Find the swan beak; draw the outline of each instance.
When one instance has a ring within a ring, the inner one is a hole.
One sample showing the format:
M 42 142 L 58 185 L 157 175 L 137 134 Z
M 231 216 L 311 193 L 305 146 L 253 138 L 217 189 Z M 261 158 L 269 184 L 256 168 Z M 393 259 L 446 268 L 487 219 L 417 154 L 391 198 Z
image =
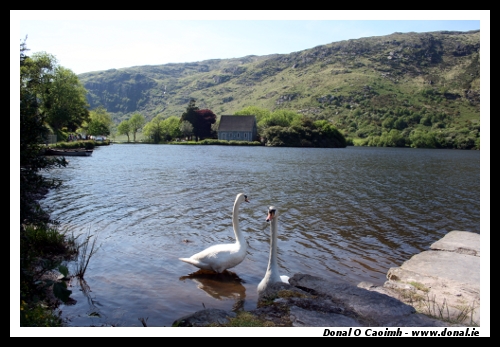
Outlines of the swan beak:
M 274 217 L 274 214 L 271 210 L 270 212 L 269 210 L 268 215 L 266 219 L 266 222 L 270 222 Z
M 248 203 L 250 202 L 246 196 L 244 201 Z

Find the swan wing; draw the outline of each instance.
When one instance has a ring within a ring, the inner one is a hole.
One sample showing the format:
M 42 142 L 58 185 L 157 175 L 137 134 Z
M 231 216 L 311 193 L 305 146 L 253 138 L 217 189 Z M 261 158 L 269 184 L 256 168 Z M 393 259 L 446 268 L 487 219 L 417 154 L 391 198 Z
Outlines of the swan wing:
M 218 244 L 210 247 L 200 252 L 195 254 L 188 258 L 179 258 L 180 260 L 193 265 L 199 268 L 212 270 L 217 272 L 221 272 L 237 265 L 243 261 L 246 255 L 246 248 L 236 244 Z

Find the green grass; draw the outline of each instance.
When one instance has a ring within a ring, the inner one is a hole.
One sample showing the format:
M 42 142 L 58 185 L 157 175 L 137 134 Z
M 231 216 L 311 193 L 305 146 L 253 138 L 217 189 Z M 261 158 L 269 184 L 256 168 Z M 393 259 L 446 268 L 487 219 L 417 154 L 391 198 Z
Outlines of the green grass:
M 77 253 L 77 263 L 76 268 L 75 275 L 81 279 L 83 279 L 89 262 L 92 256 L 96 253 L 99 248 L 100 247 L 96 245 L 98 237 L 97 235 L 91 235 L 90 226 L 86 235 L 84 235 L 83 239 L 79 241 L 77 239 L 83 235 L 73 236 L 74 243 L 76 244 Z
M 135 142 L 133 140 L 133 136 L 131 135 L 129 136 L 129 140 L 126 135 L 122 135 L 112 134 L 108 137 L 110 138 L 112 142 L 125 143 L 129 142 L 131 143 Z M 136 135 L 136 142 L 143 142 L 144 138 L 145 138 L 142 132 L 138 132 Z
M 274 327 L 276 326 L 273 322 L 264 320 L 261 319 L 249 312 L 245 311 L 237 311 L 237 316 L 233 318 L 228 318 L 229 322 L 225 324 L 213 323 L 210 324 L 209 327 Z
M 418 282 L 409 282 L 409 284 L 413 286 L 418 290 L 422 291 L 426 293 L 429 292 L 430 289 L 423 284 Z

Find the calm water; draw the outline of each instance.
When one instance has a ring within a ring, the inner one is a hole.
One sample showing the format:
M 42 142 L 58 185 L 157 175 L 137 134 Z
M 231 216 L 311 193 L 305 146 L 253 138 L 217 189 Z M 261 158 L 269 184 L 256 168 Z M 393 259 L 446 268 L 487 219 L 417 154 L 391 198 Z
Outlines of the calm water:
M 171 326 L 174 320 L 204 308 L 234 309 L 241 307 L 250 310 L 256 308 L 256 288 L 266 270 L 269 253 L 269 225 L 265 221 L 268 205 L 275 205 L 281 213 L 279 221 L 278 261 L 282 274 L 306 273 L 357 284 L 364 280 L 381 286 L 390 267 L 399 266 L 413 255 L 428 249 L 431 244 L 453 229 L 480 233 L 480 151 L 348 147 L 339 149 L 148 145 L 115 144 L 95 149 L 92 157 L 68 157 L 68 167 L 51 171 L 50 175 L 64 180 L 62 189 L 50 193 L 42 203 L 65 228 L 76 235 L 93 234 L 100 248 L 90 261 L 83 284 L 72 279 L 71 288 L 76 304 L 60 306 L 68 326 L 142 326 L 140 318 L 147 319 L 147 326 Z M 247 194 L 251 202 L 240 206 L 240 226 L 249 245 L 248 255 L 242 263 L 231 270 L 232 276 L 204 276 L 195 274 L 198 269 L 179 260 L 214 244 L 234 242 L 231 218 L 234 199 L 239 192 Z

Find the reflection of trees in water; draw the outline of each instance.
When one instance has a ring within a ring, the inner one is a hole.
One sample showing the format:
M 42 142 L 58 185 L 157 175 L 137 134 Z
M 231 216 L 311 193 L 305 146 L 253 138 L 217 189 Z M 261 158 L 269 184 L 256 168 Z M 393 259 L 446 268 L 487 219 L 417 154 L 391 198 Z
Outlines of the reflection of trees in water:
M 178 278 L 182 281 L 189 279 L 196 283 L 198 288 L 201 289 L 214 298 L 218 300 L 229 299 L 235 299 L 236 301 L 233 306 L 233 310 L 237 310 L 243 307 L 245 296 L 245 288 L 242 284 L 244 281 L 234 273 L 226 270 L 222 273 L 217 273 L 205 270 L 199 270 L 186 276 Z

